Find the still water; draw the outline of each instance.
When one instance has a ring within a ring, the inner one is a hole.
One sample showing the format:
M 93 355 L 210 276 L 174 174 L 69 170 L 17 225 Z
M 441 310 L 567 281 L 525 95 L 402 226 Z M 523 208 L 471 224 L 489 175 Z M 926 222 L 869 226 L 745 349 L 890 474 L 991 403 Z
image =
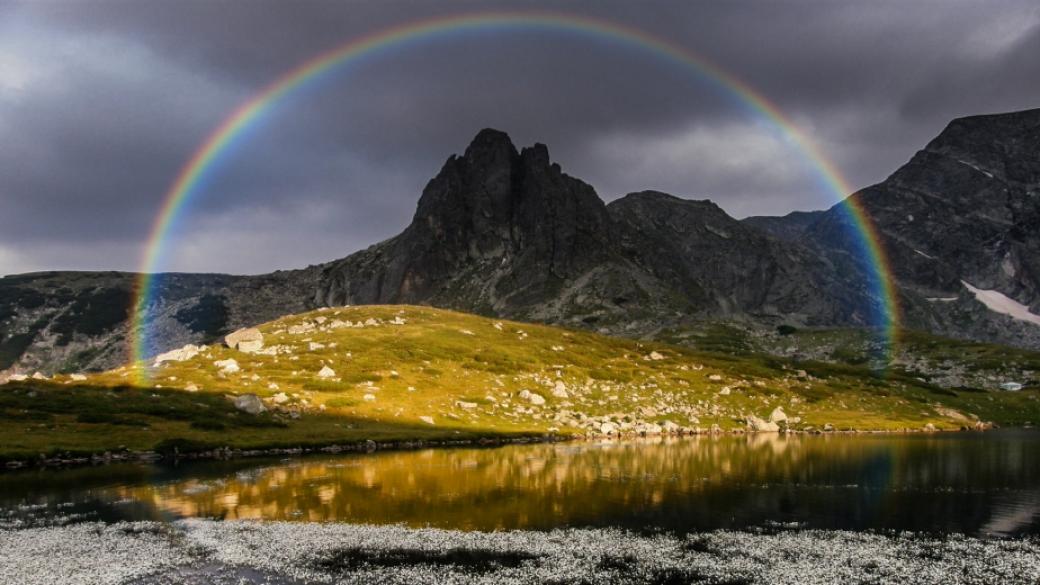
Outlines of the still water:
M 255 518 L 300 521 L 340 521 L 485 530 L 574 526 L 618 526 L 638 530 L 694 531 L 796 524 L 805 528 L 903 530 L 1009 536 L 1040 533 L 1040 433 L 1028 431 L 902 436 L 733 436 L 525 445 L 355 454 L 279 460 L 245 460 L 154 465 L 132 464 L 61 470 L 39 470 L 0 474 L 0 523 L 32 521 L 175 519 L 194 516 L 232 519 Z

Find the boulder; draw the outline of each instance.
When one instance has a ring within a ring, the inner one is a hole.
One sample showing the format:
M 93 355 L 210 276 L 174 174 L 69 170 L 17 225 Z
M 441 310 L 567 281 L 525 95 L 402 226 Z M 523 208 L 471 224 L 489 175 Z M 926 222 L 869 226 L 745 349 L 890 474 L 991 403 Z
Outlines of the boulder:
M 226 345 L 230 348 L 239 350 L 245 353 L 253 353 L 259 351 L 263 346 L 263 334 L 256 328 L 244 328 L 236 331 L 226 336 L 224 340 Z
M 788 418 L 782 407 L 777 406 L 771 413 L 769 417 L 769 421 L 775 423 L 779 423 L 788 421 Z
M 669 420 L 665 420 L 661 425 L 662 430 L 666 433 L 676 433 L 680 431 L 681 427 L 677 424 Z
M 153 365 L 157 366 L 165 362 L 172 361 L 180 362 L 189 360 L 200 354 L 201 347 L 191 344 L 187 344 L 180 348 L 169 351 L 155 356 Z
M 459 400 L 455 402 L 456 406 L 463 409 L 470 410 L 477 408 L 477 403 Z
M 599 430 L 601 434 L 608 435 L 613 434 L 618 432 L 618 428 L 616 424 L 612 422 L 605 422 L 600 425 Z
M 553 396 L 559 398 L 568 398 L 569 396 L 565 383 L 558 379 L 555 383 L 552 393 Z
M 213 361 L 213 365 L 219 368 L 222 373 L 227 374 L 239 372 L 240 368 L 236 360 L 228 358 L 230 359 Z
M 266 408 L 258 396 L 254 394 L 244 394 L 234 398 L 234 405 L 238 410 L 255 415 L 265 412 Z
M 330 367 L 326 365 L 318 372 L 317 376 L 320 378 L 326 379 L 335 377 L 336 375 L 335 371 L 330 368 Z
M 10 381 L 24 381 L 28 379 L 28 376 L 24 374 L 13 374 L 7 379 Z
M 429 425 L 434 425 L 435 423 L 433 418 L 429 416 L 420 416 L 419 419 L 423 422 Z
M 750 414 L 746 419 L 748 429 L 753 432 L 777 432 L 780 430 L 778 424 L 774 422 L 764 420 Z
M 275 394 L 271 399 L 274 403 L 279 405 L 287 403 L 289 401 L 289 397 L 283 392 L 278 392 L 280 393 Z
M 665 356 L 656 351 L 653 351 L 646 357 L 650 360 L 657 361 L 664 360 Z
M 84 374 L 75 373 L 70 375 L 70 379 L 73 381 L 83 381 L 87 380 L 87 378 Z

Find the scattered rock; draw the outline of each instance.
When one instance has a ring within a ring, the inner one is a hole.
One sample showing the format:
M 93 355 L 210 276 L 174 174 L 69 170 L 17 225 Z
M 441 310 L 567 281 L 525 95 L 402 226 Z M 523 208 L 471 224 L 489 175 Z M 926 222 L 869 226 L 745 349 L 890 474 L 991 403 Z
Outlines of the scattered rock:
M 787 422 L 788 418 L 782 407 L 777 406 L 771 413 L 769 417 L 769 421 L 775 423 Z
M 70 379 L 74 381 L 83 381 L 87 380 L 87 376 L 77 373 L 75 373 L 70 375 Z
M 931 423 L 927 423 L 924 427 L 924 431 L 927 432 L 936 432 L 937 428 Z
M 225 344 L 230 348 L 246 353 L 254 353 L 263 348 L 263 334 L 256 328 L 245 328 L 236 331 L 224 337 Z
M 279 405 L 287 403 L 290 399 L 284 392 L 280 392 L 271 397 L 271 399 L 274 403 Z
M 716 374 L 712 374 L 708 376 L 708 380 L 711 381 L 717 382 L 722 380 L 723 379 L 721 375 Z
M 601 434 L 608 435 L 613 434 L 618 432 L 618 427 L 615 423 L 611 422 L 605 422 L 600 425 L 599 429 Z
M 180 362 L 190 360 L 199 354 L 202 348 L 192 344 L 187 344 L 180 348 L 169 351 L 155 356 L 153 365 L 156 366 L 168 361 L 173 361 Z
M 435 423 L 433 418 L 429 416 L 420 416 L 419 419 L 423 422 L 429 425 L 434 425 Z
M 315 351 L 320 349 L 324 349 L 326 347 L 325 344 L 319 342 L 315 342 L 311 341 L 313 342 L 309 342 L 308 347 L 309 351 Z
M 647 359 L 655 361 L 665 360 L 665 356 L 656 351 L 652 351 L 649 355 L 648 353 Z
M 265 412 L 266 408 L 258 396 L 254 394 L 244 394 L 234 398 L 234 405 L 238 410 L 255 415 Z
M 193 383 L 188 383 L 185 387 L 184 389 L 189 392 L 197 392 L 199 389 L 197 385 Z
M 778 424 L 774 422 L 764 420 L 752 415 L 746 416 L 746 421 L 748 429 L 753 432 L 777 432 L 780 430 Z
M 32 379 L 37 380 L 48 380 L 48 377 L 40 372 L 36 371 L 32 376 Z
M 235 373 L 240 371 L 239 365 L 235 359 L 229 358 L 229 359 L 213 361 L 213 365 L 219 368 L 222 373 L 226 374 Z
M 24 381 L 28 379 L 28 376 L 24 374 L 13 374 L 15 375 L 11 375 L 8 379 L 10 381 Z
M 376 396 L 375 395 L 370 393 L 367 393 L 363 395 L 363 400 L 368 402 L 372 402 L 376 400 Z
M 317 375 L 320 378 L 326 379 L 330 378 L 334 378 L 336 375 L 335 371 L 328 366 L 324 365 Z
M 477 408 L 477 403 L 470 402 L 459 400 L 455 402 L 456 406 L 463 409 L 471 410 Z
M 558 379 L 555 383 L 552 393 L 553 396 L 559 398 L 568 398 L 569 396 L 565 383 Z

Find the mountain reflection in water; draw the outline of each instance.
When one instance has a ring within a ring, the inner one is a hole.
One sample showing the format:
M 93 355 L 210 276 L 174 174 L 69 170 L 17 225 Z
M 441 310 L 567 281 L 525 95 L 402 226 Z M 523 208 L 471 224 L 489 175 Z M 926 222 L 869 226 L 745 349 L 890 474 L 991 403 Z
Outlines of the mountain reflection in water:
M 45 509 L 88 519 L 145 519 L 191 517 L 385 523 L 483 530 L 572 526 L 616 526 L 681 532 L 790 523 L 812 528 L 885 529 L 1005 535 L 1040 534 L 1040 433 L 1020 431 L 979 434 L 822 436 L 732 436 L 565 443 L 353 454 L 272 461 L 249 460 L 183 463 L 177 466 L 121 465 L 84 469 L 33 471 L 0 475 L 0 505 L 10 519 L 27 510 Z

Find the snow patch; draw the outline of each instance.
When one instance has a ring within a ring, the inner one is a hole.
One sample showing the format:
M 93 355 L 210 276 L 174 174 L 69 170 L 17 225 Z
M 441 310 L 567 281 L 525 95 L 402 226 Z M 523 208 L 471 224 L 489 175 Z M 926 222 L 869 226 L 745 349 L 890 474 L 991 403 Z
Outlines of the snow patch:
M 970 291 L 974 294 L 976 299 L 992 311 L 1007 315 L 1017 320 L 1034 324 L 1040 326 L 1040 316 L 1029 311 L 1029 308 L 999 292 L 994 290 L 983 290 L 975 287 L 967 282 L 962 280 L 962 284 Z
M 928 254 L 914 248 L 914 252 L 928 259 L 932 260 L 936 260 L 936 258 Z
M 957 159 L 957 163 L 958 162 L 967 166 L 985 175 L 990 178 L 993 178 L 993 174 L 980 168 L 976 165 L 965 160 Z

